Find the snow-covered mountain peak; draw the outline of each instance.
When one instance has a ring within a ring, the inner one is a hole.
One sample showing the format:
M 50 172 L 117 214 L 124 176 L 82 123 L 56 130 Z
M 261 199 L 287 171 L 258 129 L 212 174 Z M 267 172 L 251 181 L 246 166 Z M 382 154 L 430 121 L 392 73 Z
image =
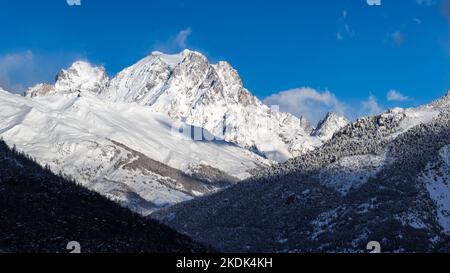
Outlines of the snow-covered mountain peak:
M 105 83 L 108 81 L 108 76 L 106 75 L 106 71 L 104 67 L 98 67 L 94 66 L 87 62 L 83 61 L 76 61 L 68 70 L 62 70 L 58 75 L 56 80 L 55 87 L 57 90 L 66 91 L 95 91 Z
M 68 69 L 64 69 L 59 72 L 56 78 L 56 81 L 54 85 L 46 84 L 39 84 L 31 88 L 26 92 L 26 96 L 33 97 L 45 95 L 53 93 L 62 93 L 85 92 L 96 92 L 101 88 L 103 88 L 109 80 L 104 67 L 96 67 L 85 61 L 75 61 Z
M 108 79 L 104 68 L 91 66 L 88 62 L 77 61 L 69 68 L 60 72 L 54 85 L 40 84 L 30 89 L 26 95 L 32 97 L 56 93 L 78 93 L 88 91 L 102 99 L 119 103 L 135 103 L 149 107 L 154 112 L 164 114 L 173 120 L 185 122 L 191 125 L 203 128 L 216 137 L 263 154 L 270 159 L 281 162 L 306 152 L 322 144 L 322 139 L 311 135 L 312 128 L 304 118 L 298 118 L 290 114 L 273 111 L 245 88 L 239 74 L 229 63 L 222 61 L 212 65 L 204 55 L 195 51 L 185 50 L 177 54 L 166 54 L 156 51 L 120 72 L 113 79 Z M 340 128 L 337 120 L 337 125 L 328 129 L 327 134 L 333 135 L 335 128 Z
M 329 112 L 323 120 L 319 122 L 319 123 L 316 129 L 314 130 L 313 135 L 318 137 L 323 140 L 328 140 L 332 138 L 334 133 L 338 131 L 342 128 L 349 124 L 349 120 L 333 112 Z

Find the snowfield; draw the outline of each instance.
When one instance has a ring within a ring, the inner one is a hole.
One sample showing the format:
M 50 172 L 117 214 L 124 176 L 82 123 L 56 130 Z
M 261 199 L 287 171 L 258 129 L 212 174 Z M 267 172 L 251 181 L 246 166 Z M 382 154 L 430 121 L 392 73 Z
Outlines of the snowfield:
M 13 145 L 35 158 L 43 165 L 47 165 L 56 173 L 61 172 L 73 178 L 80 183 L 147 214 L 156 208 L 167 206 L 190 199 L 195 196 L 218 190 L 222 185 L 214 185 L 214 181 L 228 180 L 231 184 L 251 176 L 251 170 L 270 164 L 271 162 L 247 150 L 223 141 L 194 141 L 173 131 L 179 128 L 191 128 L 184 124 L 176 123 L 164 115 L 152 112 L 148 107 L 126 103 L 114 103 L 102 100 L 89 92 L 79 95 L 75 93 L 55 94 L 36 97 L 32 100 L 0 90 L 0 135 L 9 145 Z M 205 165 L 215 171 L 215 176 L 201 182 L 197 181 L 197 185 L 191 180 L 202 180 L 187 177 L 194 171 L 205 170 Z M 134 162 L 139 160 L 154 160 L 153 165 L 160 163 L 166 166 L 148 167 Z M 166 174 L 157 174 L 166 169 Z M 180 177 L 178 183 L 174 177 Z

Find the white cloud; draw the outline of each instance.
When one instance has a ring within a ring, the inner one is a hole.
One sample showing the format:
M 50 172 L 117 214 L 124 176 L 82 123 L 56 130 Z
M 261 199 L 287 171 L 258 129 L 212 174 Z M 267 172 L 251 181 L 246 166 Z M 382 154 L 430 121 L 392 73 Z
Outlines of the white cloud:
M 366 1 L 369 6 L 381 6 L 381 0 L 368 0 Z
M 70 6 L 81 6 L 81 0 L 66 0 L 67 4 Z
M 338 100 L 334 94 L 329 91 L 325 91 L 321 92 L 311 88 L 298 88 L 276 93 L 264 99 L 264 103 L 269 106 L 274 105 L 280 105 L 280 111 L 289 112 L 298 117 L 303 116 L 314 125 L 318 123 L 328 112 L 332 111 L 344 116 L 345 106 Z
M 175 40 L 176 43 L 178 47 L 183 49 L 186 48 L 186 45 L 188 37 L 191 35 L 192 31 L 192 30 L 189 26 L 189 28 L 182 30 L 179 32 Z
M 387 93 L 387 97 L 388 101 L 406 101 L 411 99 L 407 96 L 396 90 L 391 90 Z
M 362 102 L 363 112 L 364 112 L 363 115 L 376 115 L 382 113 L 384 110 L 378 103 L 376 96 L 370 95 L 368 99 Z
M 353 101 L 349 103 L 344 102 L 337 98 L 337 96 L 328 90 L 324 91 L 319 91 L 312 88 L 304 87 L 280 92 L 272 95 L 264 99 L 263 101 L 266 105 L 271 106 L 275 105 L 279 106 L 279 110 L 283 112 L 288 112 L 298 117 L 303 116 L 314 126 L 329 112 L 334 112 L 351 120 L 361 117 L 368 116 L 377 115 L 385 111 L 384 106 L 380 105 L 376 97 L 371 94 L 366 100 Z

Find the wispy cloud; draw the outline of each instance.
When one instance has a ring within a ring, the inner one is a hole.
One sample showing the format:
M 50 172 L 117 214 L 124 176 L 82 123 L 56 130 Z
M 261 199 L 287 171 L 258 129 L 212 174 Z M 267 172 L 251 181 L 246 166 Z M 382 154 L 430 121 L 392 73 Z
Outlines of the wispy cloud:
M 407 101 L 411 99 L 407 96 L 396 90 L 392 89 L 387 94 L 387 100 L 390 101 Z
M 152 48 L 152 50 L 163 51 L 161 52 L 170 53 L 174 53 L 187 48 L 188 46 L 188 40 L 192 33 L 192 28 L 188 27 L 188 28 L 180 30 L 178 33 L 167 40 L 162 42 L 157 42 Z
M 338 21 L 338 30 L 336 33 L 336 40 L 340 41 L 345 39 L 346 38 L 351 38 L 355 36 L 355 32 L 352 28 L 348 22 L 348 12 L 347 10 L 343 10 L 341 13 L 341 14 Z
M 179 47 L 183 49 L 186 48 L 186 45 L 188 37 L 191 35 L 192 31 L 192 30 L 189 26 L 189 28 L 182 30 L 179 32 L 175 40 L 175 41 L 178 46 Z
M 21 93 L 27 88 L 37 83 L 54 81 L 53 80 L 55 76 L 61 68 L 66 67 L 74 61 L 80 59 L 86 59 L 80 54 L 69 53 L 65 54 L 37 54 L 29 49 L 24 51 L 20 51 L 7 53 L 0 55 L 0 87 L 12 92 Z
M 377 98 L 373 95 L 370 95 L 367 100 L 366 100 L 361 103 L 365 114 L 370 115 L 376 115 L 381 113 L 385 110 L 379 105 Z
M 11 53 L 0 56 L 0 87 L 10 91 L 17 92 L 23 91 L 25 88 L 24 84 L 29 81 L 30 74 L 34 74 L 34 71 L 30 71 L 34 66 L 35 57 L 31 51 L 25 51 L 23 52 Z

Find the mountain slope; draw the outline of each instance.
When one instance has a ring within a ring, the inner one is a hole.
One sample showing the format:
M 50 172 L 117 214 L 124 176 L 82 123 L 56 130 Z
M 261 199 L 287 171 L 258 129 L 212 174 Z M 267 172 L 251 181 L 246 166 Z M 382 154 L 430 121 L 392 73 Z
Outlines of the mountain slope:
M 193 141 L 189 135 L 178 133 L 179 127 L 189 133 L 190 127 L 183 123 L 175 123 L 163 115 L 153 113 L 147 107 L 125 103 L 113 103 L 102 101 L 91 92 L 77 93 L 66 93 L 35 97 L 31 99 L 0 91 L 0 134 L 8 144 L 13 145 L 35 158 L 41 165 L 49 165 L 54 172 L 69 175 L 78 182 L 109 197 L 114 199 L 136 211 L 146 214 L 156 209 L 167 206 L 226 187 L 252 175 L 253 169 L 263 167 L 270 162 L 253 153 L 235 145 L 221 141 Z M 207 133 L 198 128 L 194 128 L 194 132 Z
M 155 52 L 131 66 L 123 70 L 110 80 L 106 76 L 104 68 L 93 67 L 84 62 L 76 62 L 70 68 L 59 73 L 55 85 L 40 84 L 32 88 L 25 94 L 29 97 L 35 97 L 58 93 L 71 93 L 93 92 L 98 94 L 99 98 L 118 103 L 135 103 L 149 107 L 152 111 L 166 115 L 176 121 L 181 121 L 194 126 L 206 129 L 217 139 L 237 144 L 242 147 L 264 155 L 268 158 L 282 163 L 293 156 L 302 154 L 323 144 L 322 139 L 311 135 L 313 129 L 304 118 L 298 118 L 290 114 L 278 112 L 276 106 L 272 109 L 262 103 L 245 88 L 237 72 L 226 62 L 222 61 L 216 64 L 210 64 L 206 57 L 197 52 L 186 50 L 178 54 L 171 55 Z M 339 126 L 329 130 L 339 130 Z
M 378 116 L 360 119 L 348 125 L 321 148 L 269 169 L 259 177 L 232 187 L 217 194 L 181 204 L 156 213 L 152 216 L 202 242 L 211 244 L 220 250 L 230 252 L 365 252 L 368 241 L 379 241 L 384 252 L 450 251 L 444 244 L 450 240 L 448 229 L 450 206 L 448 200 L 450 193 L 447 185 L 450 180 L 448 161 L 448 148 L 450 144 L 450 93 L 443 99 L 429 105 L 413 109 L 396 109 Z
M 205 248 L 186 237 L 160 224 L 137 215 L 107 199 L 59 176 L 55 175 L 48 170 L 43 168 L 29 158 L 9 148 L 4 142 L 0 140 L 0 208 L 0 248 L 8 252 L 27 253 L 69 253 L 66 249 L 67 244 L 72 241 L 78 241 L 81 245 L 81 252 L 86 253 L 141 253 L 153 253 L 157 252 L 170 253 L 174 252 L 179 253 L 206 252 Z

